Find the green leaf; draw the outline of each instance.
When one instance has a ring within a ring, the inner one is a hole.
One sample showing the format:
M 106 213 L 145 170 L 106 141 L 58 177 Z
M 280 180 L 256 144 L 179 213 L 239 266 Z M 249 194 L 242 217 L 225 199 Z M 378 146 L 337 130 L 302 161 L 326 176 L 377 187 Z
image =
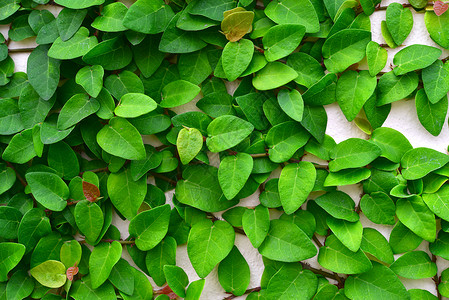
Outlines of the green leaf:
M 211 152 L 219 152 L 233 147 L 240 143 L 243 140 L 253 131 L 254 127 L 252 124 L 237 117 L 229 115 L 225 115 L 217 118 L 212 121 L 207 128 L 208 138 L 207 136 L 206 142 L 207 146 Z
M 97 100 L 93 98 L 89 98 L 88 94 L 76 94 L 67 101 L 62 108 L 58 117 L 57 126 L 58 130 L 65 130 L 75 125 L 83 119 L 96 112 L 100 109 L 100 104 Z
M 170 53 L 188 53 L 193 52 L 199 50 L 203 48 L 207 45 L 203 40 L 199 38 L 198 34 L 194 32 L 180 30 L 175 26 L 180 16 L 180 12 L 173 17 L 168 25 L 165 29 L 160 42 L 159 47 L 159 51 Z
M 22 164 L 27 162 L 37 155 L 34 146 L 33 142 L 32 129 L 28 129 L 14 135 L 11 140 L 9 144 L 3 152 L 2 157 L 5 161 Z
M 49 146 L 49 150 L 47 156 L 48 166 L 54 169 L 57 175 L 66 180 L 71 180 L 79 174 L 80 170 L 78 159 L 75 153 L 70 146 L 63 142 L 58 142 L 60 143 L 53 144 Z
M 33 50 L 28 58 L 27 63 L 27 70 L 28 78 L 30 83 L 41 98 L 45 100 L 49 100 L 54 94 L 59 83 L 60 77 L 60 61 L 53 58 L 50 58 L 47 54 L 49 50 L 48 46 L 43 45 L 39 45 Z
M 226 92 L 212 92 L 214 93 L 207 94 L 196 103 L 196 106 L 210 116 L 214 118 L 224 115 L 235 115 L 234 109 L 232 104 L 233 97 Z
M 429 66 L 435 62 L 439 58 L 442 53 L 442 50 L 434 47 L 423 45 L 416 44 L 405 47 L 395 54 L 393 62 L 396 66 L 393 70 L 395 75 L 398 76 L 416 70 L 425 68 Z
M 20 222 L 22 218 L 22 212 L 16 208 L 9 206 L 0 206 L 0 237 L 7 239 L 16 239 L 17 237 L 18 227 Z
M 19 1 L 15 0 L 4 0 L 0 2 L 0 20 L 3 20 L 14 14 L 20 7 Z
M 319 81 L 320 79 L 324 77 L 324 73 L 323 68 L 319 62 L 314 58 L 308 54 L 301 52 L 294 52 L 288 56 L 287 61 L 287 65 L 295 70 L 299 74 L 294 81 L 299 84 L 305 86 L 309 88 Z
M 316 255 L 317 253 L 316 247 L 303 231 L 297 226 L 289 222 L 281 220 L 271 220 L 270 229 L 266 238 L 259 248 L 260 254 L 269 259 L 286 262 L 295 262 L 310 258 Z
M 310 136 L 306 130 L 300 125 L 296 122 L 292 121 L 288 121 L 274 126 L 269 130 L 265 139 L 266 144 L 269 148 L 268 152 L 270 160 L 274 162 L 279 163 L 284 162 L 290 159 L 294 154 L 299 149 L 306 144 Z
M 375 262 L 374 261 L 372 269 L 364 273 L 354 276 L 348 277 L 345 284 L 345 295 L 351 299 L 360 299 L 375 300 L 380 299 L 403 300 L 410 299 L 410 296 L 404 286 L 394 272 L 387 267 Z
M 67 268 L 71 267 L 75 265 L 79 265 L 81 258 L 82 254 L 82 250 L 81 246 L 79 242 L 75 240 L 70 240 L 72 241 L 67 241 L 62 244 L 60 251 L 60 257 L 61 261 L 66 267 Z
M 165 275 L 163 269 L 165 265 L 176 265 L 176 250 L 177 244 L 175 239 L 170 236 L 166 236 L 160 243 L 146 253 L 145 261 L 147 269 L 149 274 L 158 286 L 162 286 L 166 281 Z
M 405 199 L 399 199 L 396 203 L 396 214 L 399 220 L 407 227 L 417 235 L 422 238 L 430 242 L 434 242 L 436 235 L 436 223 L 434 214 L 431 212 L 424 202 L 420 196 L 415 196 Z
M 248 154 L 244 153 L 238 153 L 234 156 L 228 156 L 223 159 L 220 163 L 218 171 L 218 180 L 223 193 L 228 200 L 233 199 L 240 191 L 243 188 L 249 177 L 253 168 L 253 161 L 252 157 Z
M 423 299 L 428 300 L 437 300 L 438 298 L 427 290 L 419 289 L 409 289 L 408 291 L 410 295 L 410 299 L 413 300 Z
M 135 282 L 134 289 L 132 295 L 132 296 L 127 295 L 123 293 L 120 293 L 124 300 L 129 300 L 148 299 L 152 299 L 153 295 L 153 289 L 151 284 L 149 280 L 146 275 L 134 268 L 132 268 L 134 278 Z M 116 297 L 115 294 L 114 297 Z
M 119 2 L 115 2 L 104 6 L 101 12 L 101 16 L 99 16 L 92 22 L 91 26 L 96 29 L 101 31 L 108 32 L 116 32 L 128 30 L 123 24 L 123 20 L 128 10 L 128 9 L 124 4 Z
M 122 251 L 122 247 L 120 243 L 116 241 L 111 242 L 113 243 L 101 243 L 93 249 L 89 259 L 89 267 L 91 279 L 92 288 L 95 289 L 99 287 L 106 281 L 110 274 L 114 266 L 119 260 L 121 256 Z
M 381 154 L 381 149 L 373 143 L 371 143 L 365 140 L 357 138 L 350 138 L 340 143 L 331 151 L 330 156 L 333 160 L 329 164 L 329 171 L 334 172 L 344 169 L 351 168 L 355 168 L 362 167 L 370 163 L 375 159 Z
M 77 225 L 81 232 L 85 237 L 90 244 L 94 244 L 100 234 L 103 227 L 104 219 L 103 213 L 100 207 L 96 203 L 92 203 L 86 200 L 82 200 L 82 201 L 76 204 L 75 211 L 75 220 Z
M 25 253 L 25 247 L 23 244 L 10 242 L 2 242 L 0 245 L 0 282 L 4 282 L 8 280 L 8 272 L 12 270 L 16 265 L 18 265 L 22 258 Z
M 174 293 L 180 297 L 185 298 L 186 296 L 186 288 L 189 282 L 188 276 L 187 275 L 183 269 L 177 266 L 171 265 L 165 265 L 163 268 L 165 276 L 166 276 L 168 285 Z
M 287 56 L 293 52 L 299 45 L 306 31 L 306 27 L 302 25 L 294 24 L 284 24 L 282 25 L 278 25 L 271 27 L 268 31 L 264 36 L 262 40 L 265 50 L 264 54 L 268 62 L 272 62 Z
M 49 219 L 46 216 L 43 209 L 33 208 L 26 213 L 23 217 L 18 229 L 18 242 L 26 247 L 26 254 L 33 250 L 35 246 L 38 242 L 40 238 L 50 233 L 51 231 L 51 227 Z
M 187 289 L 186 294 L 186 300 L 199 300 L 204 287 L 205 281 L 205 279 L 201 279 L 191 282 Z
M 35 287 L 35 283 L 25 270 L 19 270 L 14 273 L 9 280 L 6 287 L 6 299 L 24 299 L 31 295 Z
M 194 15 L 200 15 L 216 21 L 222 21 L 224 16 L 223 15 L 224 12 L 232 9 L 236 7 L 236 0 L 199 0 L 194 6 L 191 10 L 190 13 Z
M 402 160 L 401 159 L 405 153 L 413 148 L 409 141 L 403 134 L 398 131 L 394 129 L 385 127 L 381 127 L 376 129 L 372 132 L 371 139 L 382 151 L 381 156 L 386 158 L 393 162 L 398 163 Z M 391 143 L 394 139 L 395 143 Z
M 285 90 L 281 90 L 278 94 L 277 98 L 279 105 L 284 112 L 290 117 L 297 122 L 301 122 L 303 118 L 304 107 L 304 103 L 301 94 L 296 90 L 290 90 L 292 91 Z
M 150 97 L 142 93 L 127 93 L 121 97 L 119 105 L 115 108 L 114 112 L 117 116 L 125 118 L 134 118 L 143 115 L 152 111 L 157 108 L 157 103 Z
M 108 279 L 119 291 L 129 295 L 133 295 L 135 283 L 135 277 L 129 275 L 133 273 L 135 269 L 124 259 L 122 257 L 113 267 Z
M 449 25 L 449 14 L 442 14 L 441 16 L 437 16 L 433 11 L 426 11 L 424 19 L 426 27 L 433 41 L 434 41 L 439 45 L 444 48 L 449 48 L 449 33 L 447 29 Z
M 424 87 L 425 92 L 430 102 L 434 104 L 438 102 L 445 96 L 449 90 L 449 64 L 443 64 L 441 60 L 436 60 L 433 64 L 427 67 L 422 70 L 422 79 Z
M 449 195 L 449 186 L 445 185 L 443 185 L 436 193 L 428 194 L 423 194 L 422 197 L 423 200 L 431 211 L 444 220 L 449 221 L 449 207 L 446 200 Z
M 236 200 L 231 200 L 227 201 L 223 193 L 219 184 L 217 168 L 206 165 L 193 165 L 187 167 L 182 173 L 184 180 L 178 181 L 175 192 L 177 199 L 180 202 L 207 212 L 218 212 L 229 208 L 239 202 Z
M 398 3 L 392 3 L 387 7 L 386 14 L 386 24 L 389 31 L 396 45 L 401 45 L 407 37 L 411 31 L 413 26 L 413 15 L 410 9 L 405 7 Z
M 69 195 L 69 190 L 67 186 L 63 180 L 57 175 L 52 173 L 46 172 L 31 172 L 26 174 L 25 178 L 29 185 L 32 193 L 35 199 L 42 205 L 46 208 L 56 211 L 61 211 L 65 208 L 67 204 L 66 200 L 68 199 Z
M 96 300 L 112 300 L 117 298 L 114 288 L 109 282 L 107 282 L 95 289 L 92 286 L 91 275 L 85 276 L 80 280 L 75 281 L 70 290 L 70 296 L 77 300 L 89 299 Z
M 373 228 L 365 227 L 363 231 L 362 241 L 360 247 L 364 252 L 372 255 L 381 261 L 389 264 L 393 263 L 394 259 L 392 250 L 388 242 L 384 236 L 380 232 Z
M 110 118 L 109 124 L 104 126 L 97 134 L 97 141 L 102 149 L 111 154 L 125 159 L 136 160 L 140 160 L 145 159 L 146 155 L 142 140 L 142 138 L 136 128 L 125 119 L 119 117 Z
M 181 79 L 185 80 L 197 85 L 203 82 L 212 72 L 212 68 L 208 58 L 208 53 L 207 48 L 203 50 L 198 51 L 191 53 L 186 53 L 179 56 L 178 64 L 178 68 L 180 75 Z
M 388 52 L 377 43 L 373 41 L 370 41 L 367 46 L 366 49 L 366 53 L 369 70 L 369 72 L 371 76 L 375 76 L 385 68 L 387 62 L 388 56 Z
M 433 104 L 431 103 L 424 90 L 425 89 L 419 89 L 415 97 L 415 103 L 419 121 L 424 128 L 430 133 L 435 136 L 438 136 L 441 132 L 446 118 L 448 106 L 448 99 L 446 94 L 437 102 Z
M 56 3 L 62 6 L 67 7 L 73 9 L 81 9 L 103 4 L 106 1 L 104 0 L 79 0 L 75 2 L 74 2 L 70 0 L 55 0 Z
M 123 20 L 123 25 L 127 28 L 139 32 L 149 34 L 153 34 L 163 32 L 174 15 L 172 9 L 161 0 L 139 0 L 132 5 L 127 12 Z
M 137 214 L 137 212 L 145 197 L 147 188 L 145 176 L 137 181 L 132 180 L 131 170 L 127 169 L 117 173 L 110 174 L 107 180 L 107 188 L 109 196 L 113 205 L 122 215 L 128 219 L 133 219 Z
M 235 234 L 231 225 L 223 221 L 216 221 L 213 223 L 209 220 L 203 220 L 193 225 L 189 234 L 187 246 L 187 251 L 190 261 L 198 276 L 202 278 L 206 277 L 218 263 L 224 259 L 231 251 L 234 244 Z
M 257 205 L 254 209 L 245 210 L 242 219 L 242 224 L 244 232 L 245 232 L 254 248 L 259 248 L 259 247 L 265 239 L 268 233 L 270 226 L 270 218 L 268 208 L 261 205 Z
M 334 234 L 342 243 L 345 246 L 350 250 L 354 252 L 359 250 L 362 239 L 363 227 L 360 221 L 354 222 L 349 222 L 345 220 L 338 219 L 331 217 L 327 217 L 327 224 Z
M 423 239 L 418 236 L 410 230 L 403 224 L 399 221 L 398 221 L 391 232 L 389 242 L 394 254 L 410 251 L 415 249 L 422 243 Z
M 132 48 L 134 56 L 134 60 L 139 69 L 146 78 L 147 78 L 154 74 L 163 61 L 165 54 L 158 49 L 159 45 L 160 39 L 157 39 L 153 36 L 147 36 L 144 40 L 137 45 L 133 46 Z
M 265 116 L 263 109 L 263 105 L 267 98 L 263 94 L 257 93 L 248 93 L 248 94 L 236 97 L 235 100 L 239 106 L 239 107 L 249 122 L 254 125 L 255 129 L 260 130 L 265 130 L 269 126 L 269 122 Z
M 130 165 L 130 169 L 131 175 L 134 181 L 138 181 L 140 179 L 150 170 L 157 168 L 161 164 L 163 156 L 162 152 L 157 152 L 153 146 L 145 144 L 146 156 L 145 160 L 135 160 L 131 161 Z
M 321 247 L 318 256 L 318 260 L 319 264 L 325 268 L 337 273 L 354 274 L 365 272 L 371 269 L 372 265 L 370 261 L 363 252 L 360 248 L 357 252 L 353 252 L 347 248 L 333 235 L 330 235 L 326 240 L 325 246 Z
M 221 285 L 226 292 L 234 294 L 236 296 L 240 296 L 244 294 L 249 285 L 250 281 L 250 270 L 248 264 L 236 246 L 233 246 L 233 248 L 226 258 L 222 261 L 220 263 L 218 267 L 218 279 Z
M 345 193 L 341 191 L 333 191 L 320 196 L 314 200 L 321 207 L 328 213 L 335 218 L 345 220 L 351 222 L 355 222 L 359 220 L 359 216 L 355 211 L 355 204 L 351 197 Z
M 179 155 L 180 159 L 183 164 L 187 164 L 196 157 L 195 156 L 200 152 L 203 145 L 203 137 L 200 131 L 195 128 L 184 128 L 180 130 L 177 138 L 177 142 L 176 142 Z
M 392 264 L 391 263 L 390 269 L 398 275 L 405 278 L 416 279 L 420 279 L 424 278 L 433 277 L 437 272 L 437 267 L 435 263 L 431 261 L 429 256 L 426 252 L 422 251 L 413 251 L 405 254 L 400 257 Z
M 385 224 L 394 225 L 395 221 L 394 217 L 395 215 L 395 207 L 394 203 L 388 195 L 381 191 L 377 191 L 379 192 L 374 192 L 369 195 L 365 194 L 360 201 L 360 206 L 363 212 L 370 221 L 377 224 Z
M 279 62 L 271 62 L 266 65 L 263 69 L 256 73 L 256 75 L 252 81 L 254 87 L 259 90 L 268 90 L 277 88 L 288 83 L 296 78 L 298 74 L 295 70 L 284 64 Z
M 67 279 L 66 274 L 66 267 L 61 262 L 54 260 L 49 260 L 44 262 L 30 270 L 30 274 L 42 285 L 50 288 L 58 288 L 64 285 Z
M 47 101 L 40 97 L 36 92 L 31 85 L 26 85 L 21 91 L 19 99 L 19 107 L 21 120 L 23 121 L 16 125 L 22 126 L 22 122 L 25 128 L 32 128 L 36 124 L 44 122 L 49 112 L 55 103 L 56 97 L 52 97 Z M 5 107 L 5 112 L 9 111 Z
M 228 42 L 223 50 L 221 59 L 224 71 L 229 82 L 230 81 L 234 81 L 246 70 L 250 63 L 253 56 L 254 50 L 254 45 L 252 41 L 246 39 L 242 39 L 237 42 Z
M 358 62 L 364 58 L 366 54 L 366 47 L 371 39 L 371 33 L 368 31 L 357 29 L 344 29 L 327 38 L 323 45 L 322 50 L 322 54 L 324 58 L 324 63 L 329 71 L 334 73 L 338 73 L 343 71 L 353 64 Z
M 317 13 L 311 1 L 307 0 L 302 0 L 298 1 L 292 0 L 285 0 L 281 1 L 274 1 L 269 3 L 265 9 L 265 13 L 270 19 L 279 24 L 296 24 L 303 25 L 305 28 L 307 33 L 315 33 L 319 31 L 319 21 Z
M 279 190 L 280 200 L 284 209 L 287 214 L 290 214 L 296 211 L 307 199 L 314 186 L 316 177 L 316 171 L 312 163 L 308 162 L 291 163 L 283 168 L 280 175 L 279 184 Z
M 348 121 L 353 121 L 365 103 L 374 92 L 377 85 L 377 78 L 371 76 L 368 71 L 362 71 L 358 72 L 354 71 L 345 71 L 340 77 L 337 82 L 336 97 L 339 105 Z
M 131 62 L 132 58 L 132 54 L 131 50 L 121 37 L 117 37 L 103 41 L 92 48 L 83 56 L 83 61 L 88 64 L 94 65 L 98 65 L 102 66 L 106 70 L 115 70 L 123 68 Z M 114 60 L 109 58 L 114 57 Z
M 162 90 L 162 100 L 159 106 L 166 108 L 171 108 L 179 106 L 187 103 L 194 99 L 201 91 L 200 87 L 187 81 L 183 80 L 178 80 L 170 83 L 164 86 Z
M 419 147 L 408 151 L 404 154 L 401 160 L 402 171 L 402 175 L 405 179 L 410 180 L 420 179 L 429 173 L 442 167 L 449 162 L 449 156 L 432 149 L 423 147 Z M 429 160 L 428 157 L 432 157 L 432 160 Z
M 367 179 L 371 176 L 371 170 L 364 168 L 357 169 L 348 169 L 339 171 L 334 173 L 332 172 L 328 174 L 325 180 L 323 185 L 324 187 L 333 186 L 341 186 L 355 184 Z
M 381 76 L 378 85 L 378 93 L 377 106 L 379 106 L 394 102 L 405 98 L 411 94 L 418 86 L 418 76 L 415 72 L 411 72 L 400 76 L 396 76 L 393 71 L 391 71 Z
M 76 75 L 76 83 L 82 86 L 91 97 L 96 98 L 100 93 L 103 87 L 103 82 L 104 70 L 102 66 L 98 65 L 92 66 L 86 66 L 79 70 Z
M 285 264 L 271 277 L 266 289 L 265 297 L 283 299 L 311 299 L 317 290 L 318 282 L 316 275 L 309 270 L 303 270 L 299 264 Z
M 48 56 L 55 59 L 59 59 L 64 60 L 77 58 L 82 56 L 89 52 L 93 48 L 98 44 L 98 39 L 94 36 L 89 37 L 89 31 L 86 27 L 81 27 L 71 38 L 65 41 L 62 40 L 61 37 L 57 38 L 48 51 Z
M 165 236 L 167 234 L 170 217 L 170 206 L 166 204 L 143 212 L 139 214 L 131 220 L 128 230 L 130 235 L 131 236 L 136 238 L 135 243 L 138 248 L 143 251 L 147 251 L 155 247 Z
M 304 108 L 303 119 L 300 124 L 321 144 L 324 140 L 325 136 L 325 132 L 327 124 L 327 120 L 328 120 L 326 111 L 323 106 L 317 106 L 305 105 Z
M 66 41 L 72 37 L 78 30 L 87 14 L 87 9 L 79 10 L 73 10 L 68 8 L 64 8 L 59 14 L 56 20 L 56 24 L 57 26 L 56 31 L 57 35 L 56 37 L 60 36 L 62 41 Z M 38 37 L 42 36 L 38 33 Z M 54 40 L 50 41 L 54 43 Z

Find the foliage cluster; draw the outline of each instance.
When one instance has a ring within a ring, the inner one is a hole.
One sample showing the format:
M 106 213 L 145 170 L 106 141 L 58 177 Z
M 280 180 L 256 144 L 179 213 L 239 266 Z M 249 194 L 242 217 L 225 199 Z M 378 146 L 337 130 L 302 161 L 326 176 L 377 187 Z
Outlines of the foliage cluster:
M 432 136 L 441 134 L 448 108 L 449 66 L 440 48 L 423 45 L 409 45 L 395 54 L 391 71 L 384 73 L 388 55 L 386 48 L 401 47 L 413 27 L 412 9 L 424 14 L 429 35 L 441 48 L 449 48 L 449 14 L 446 3 L 435 2 L 435 10 L 423 0 L 379 6 L 380 0 L 169 0 L 137 0 L 129 6 L 113 0 L 0 0 L 0 24 L 11 24 L 7 39 L 0 37 L 0 299 L 144 299 L 199 299 L 207 276 L 218 265 L 218 278 L 223 289 L 233 297 L 248 294 L 247 299 L 435 299 L 427 290 L 406 290 L 399 277 L 414 279 L 433 278 L 439 295 L 449 296 L 449 270 L 437 275 L 436 259 L 449 259 L 449 156 L 429 148 L 414 148 L 404 135 L 394 129 L 382 127 L 394 102 L 414 97 L 420 123 Z M 327 116 L 324 106 L 336 102 L 349 122 L 354 121 L 370 138 L 351 138 L 337 144 L 326 132 Z M 250 266 L 234 243 L 236 234 L 245 235 L 264 258 L 265 269 L 259 287 L 249 289 Z M 200 279 L 190 282 L 184 270 L 176 265 L 176 246 L 186 244 L 190 261 Z M 386 20 L 381 23 L 385 46 L 371 40 L 370 16 L 377 10 L 386 10 Z M 26 73 L 14 72 L 13 52 L 30 51 Z M 361 226 L 361 213 L 374 223 L 393 226 L 388 241 L 377 229 Z M 111 221 L 114 213 L 129 221 L 129 237 L 124 241 Z M 361 183 L 363 192 L 359 205 L 338 187 Z M 36 49 L 8 49 L 9 43 L 35 37 Z M 239 206 L 240 200 L 258 192 L 260 204 L 254 207 Z M 128 252 L 139 271 L 122 258 L 123 246 Z M 62 8 L 56 18 L 47 8 L 37 5 L 52 5 Z M 321 268 L 314 268 L 303 261 L 316 256 Z M 211 153 L 218 153 L 220 161 L 217 169 L 209 160 Z M 175 189 L 172 206 L 166 203 L 165 192 Z M 432 255 L 415 249 L 425 240 Z M 162 145 L 155 147 L 144 142 L 150 135 Z M 360 70 L 357 64 L 366 58 L 368 69 Z M 229 81 L 238 86 L 231 95 L 228 90 Z M 153 288 L 145 273 L 161 288 Z

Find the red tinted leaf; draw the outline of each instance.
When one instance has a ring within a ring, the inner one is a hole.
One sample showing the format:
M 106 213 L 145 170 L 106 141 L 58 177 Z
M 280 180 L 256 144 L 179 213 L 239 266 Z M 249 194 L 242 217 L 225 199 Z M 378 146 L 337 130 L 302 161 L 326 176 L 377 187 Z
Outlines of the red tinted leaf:
M 167 295 L 170 299 L 176 299 L 177 297 L 177 296 L 171 289 L 168 285 L 167 285 L 162 288 L 162 289 L 155 291 L 156 294 L 163 294 Z
M 79 269 L 76 265 L 75 263 L 75 266 L 71 267 L 68 268 L 66 272 L 66 277 L 67 275 L 68 280 L 73 281 L 73 277 L 78 273 Z
M 441 1 L 435 1 L 434 6 L 434 11 L 437 16 L 441 16 L 443 14 L 448 10 L 449 6 L 449 5 Z
M 82 182 L 83 192 L 83 193 L 87 200 L 91 202 L 95 202 L 98 197 L 100 196 L 100 192 L 97 186 L 88 182 L 84 181 Z

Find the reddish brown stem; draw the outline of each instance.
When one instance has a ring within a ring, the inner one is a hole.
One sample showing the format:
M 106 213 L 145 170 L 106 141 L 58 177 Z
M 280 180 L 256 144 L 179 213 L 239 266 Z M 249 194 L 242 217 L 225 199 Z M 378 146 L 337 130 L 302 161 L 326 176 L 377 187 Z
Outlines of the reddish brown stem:
M 16 174 L 16 178 L 19 180 L 22 185 L 22 186 L 26 187 L 27 185 L 27 183 L 21 176 L 10 162 L 6 162 L 7 166 L 11 168 L 15 173 Z
M 246 290 L 244 294 L 249 294 L 253 292 L 257 292 L 261 290 L 261 287 L 254 287 L 256 288 L 251 288 Z M 234 295 L 230 295 L 230 296 L 223 298 L 223 300 L 230 300 L 235 298 L 238 297 Z
M 150 175 L 163 180 L 168 182 L 169 183 L 174 186 L 176 186 L 177 182 L 171 179 L 164 175 L 158 173 L 152 172 L 149 173 Z

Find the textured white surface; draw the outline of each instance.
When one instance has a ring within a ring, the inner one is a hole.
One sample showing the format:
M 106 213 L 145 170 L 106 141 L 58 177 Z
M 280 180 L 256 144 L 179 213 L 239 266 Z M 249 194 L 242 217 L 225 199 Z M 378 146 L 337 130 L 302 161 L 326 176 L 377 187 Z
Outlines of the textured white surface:
M 449 134 L 447 120 L 441 134 L 435 137 L 428 133 L 421 125 L 418 120 L 413 99 L 399 101 L 392 104 L 392 111 L 383 126 L 393 128 L 404 134 L 410 141 L 414 147 L 429 147 L 447 154 L 448 138 Z M 348 123 L 337 104 L 327 105 L 328 123 L 326 133 L 333 137 L 337 143 L 351 137 L 368 138 L 353 122 Z M 246 259 L 250 267 L 251 277 L 250 288 L 259 286 L 261 276 L 264 268 L 261 257 L 257 250 L 253 248 L 248 239 L 242 235 L 236 234 L 235 244 Z M 437 46 L 430 38 L 424 24 L 424 13 L 414 13 L 414 25 L 411 33 L 403 45 L 422 44 Z M 216 269 L 206 278 L 205 287 L 201 299 L 222 299 L 227 296 L 219 284 Z M 192 267 L 187 255 L 186 245 L 178 246 L 177 255 L 177 265 L 183 268 L 188 275 L 190 281 L 199 279 Z M 371 17 L 372 39 L 379 43 L 385 43 L 380 32 L 381 21 L 385 19 L 385 11 L 377 11 Z M 423 280 L 415 280 L 401 279 L 405 285 L 407 289 L 416 288 L 426 289 L 436 295 L 435 285 L 430 278 Z M 21 71 L 26 72 L 26 61 L 29 54 L 23 53 L 15 53 L 11 55 L 15 62 L 15 71 Z M 361 214 L 361 220 L 364 226 L 372 227 L 377 229 L 388 238 L 393 226 L 380 226 L 369 221 Z M 357 204 L 360 199 L 360 185 L 342 187 L 341 189 L 352 197 Z M 123 239 L 128 237 L 127 227 L 130 222 L 122 221 L 116 214 L 112 222 L 120 229 Z M 34 40 L 32 38 L 19 42 L 11 42 L 10 49 L 36 46 Z M 241 201 L 239 205 L 244 206 L 254 206 L 258 204 L 258 191 L 255 194 Z M 403 47 L 395 49 L 388 49 L 389 56 L 387 66 L 383 71 L 389 71 L 395 53 Z M 440 258 L 437 263 L 439 273 L 449 266 L 449 262 Z M 193 103 L 189 103 L 176 112 L 198 109 Z M 7 26 L 0 26 L 0 32 L 7 38 Z M 422 243 L 418 249 L 428 252 L 427 243 Z M 407 1 L 398 1 L 388 0 L 382 2 L 383 7 L 395 1 L 403 3 Z M 318 267 L 316 257 L 308 260 L 313 266 Z M 124 257 L 134 265 L 127 252 L 123 252 Z M 167 199 L 170 204 L 173 192 L 167 192 Z M 449 52 L 445 49 L 441 58 L 448 56 Z M 272 217 L 277 218 L 280 214 L 273 212 Z M 52 8 L 52 12 L 56 15 L 59 11 Z M 218 163 L 216 155 L 215 159 L 211 157 L 215 163 Z M 150 136 L 147 141 L 155 141 Z M 242 296 L 235 299 L 243 299 L 247 296 Z M 279 172 L 274 172 L 278 176 Z M 216 215 L 220 217 L 220 212 Z

